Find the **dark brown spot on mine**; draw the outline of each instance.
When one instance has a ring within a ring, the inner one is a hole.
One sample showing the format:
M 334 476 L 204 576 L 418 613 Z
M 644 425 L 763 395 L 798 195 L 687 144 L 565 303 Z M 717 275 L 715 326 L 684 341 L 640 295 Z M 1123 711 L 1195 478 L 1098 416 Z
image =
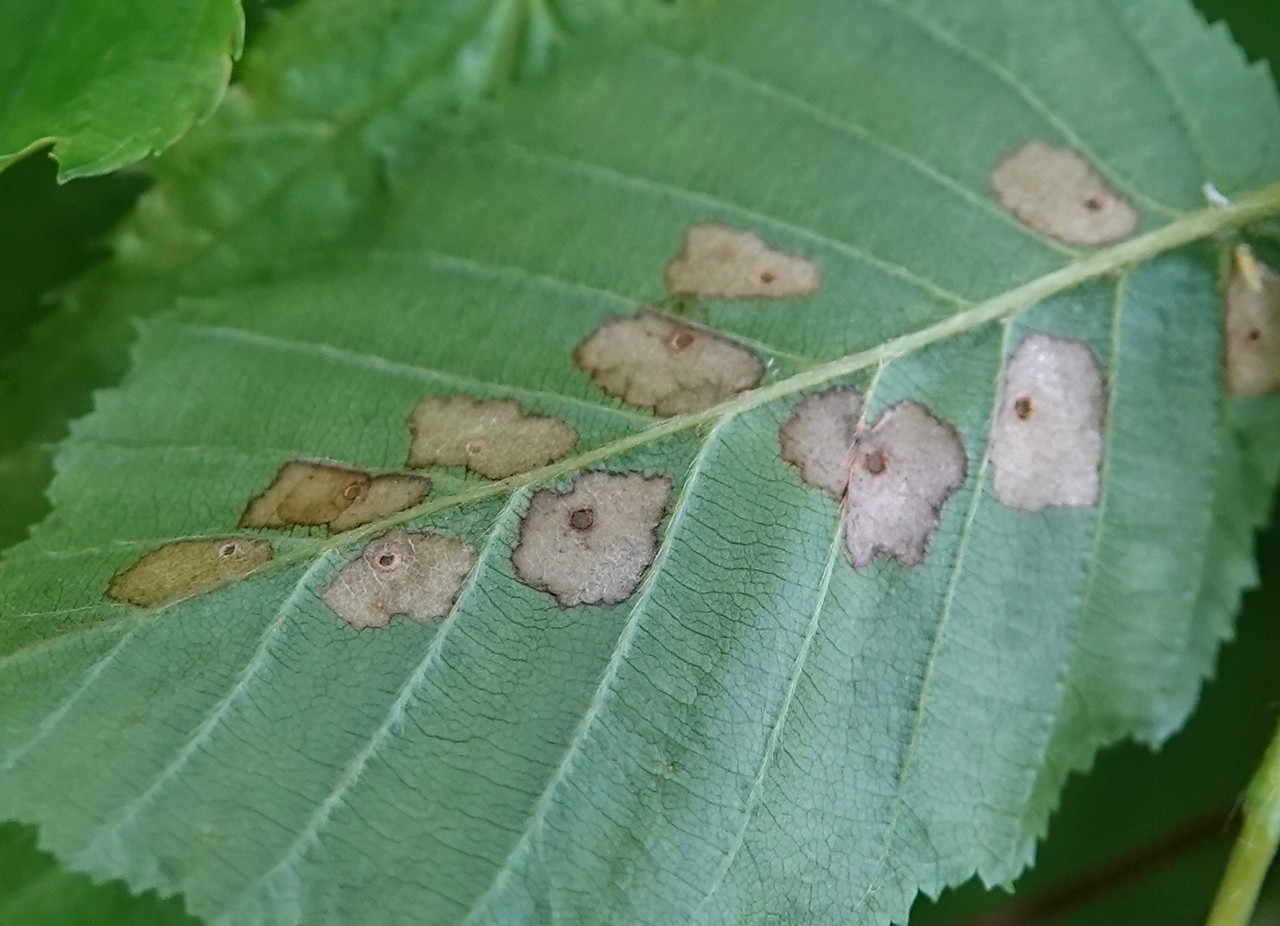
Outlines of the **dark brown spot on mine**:
M 589 530 L 594 525 L 594 511 L 590 508 L 579 508 L 572 512 L 569 519 L 570 526 L 576 530 L 581 531 Z
M 398 554 L 391 552 L 386 552 L 379 555 L 375 561 L 378 567 L 384 569 L 389 570 L 398 565 L 400 558 Z
M 872 451 L 864 456 L 864 468 L 873 475 L 881 475 L 887 468 L 887 458 L 881 451 Z
M 1091 212 L 1099 212 L 1103 207 L 1103 202 L 1100 197 L 1093 196 L 1084 200 L 1084 207 Z
M 665 342 L 668 349 L 677 352 L 681 352 L 687 349 L 693 345 L 696 339 L 695 333 L 687 329 L 675 329 L 670 333 Z
M 759 274 L 759 280 L 762 284 L 767 285 L 774 283 L 777 279 L 777 274 L 774 270 L 764 269 Z
M 239 544 L 235 541 L 229 541 L 221 546 L 219 550 L 219 555 L 223 557 L 230 557 L 236 555 L 240 550 Z
M 1023 396 L 1016 399 L 1013 406 L 1015 413 L 1019 419 L 1026 420 L 1030 418 L 1033 413 L 1034 409 L 1032 401 L 1030 397 Z
M 1255 342 L 1261 339 L 1262 335 L 1261 331 L 1256 328 L 1248 330 L 1247 339 L 1252 342 Z

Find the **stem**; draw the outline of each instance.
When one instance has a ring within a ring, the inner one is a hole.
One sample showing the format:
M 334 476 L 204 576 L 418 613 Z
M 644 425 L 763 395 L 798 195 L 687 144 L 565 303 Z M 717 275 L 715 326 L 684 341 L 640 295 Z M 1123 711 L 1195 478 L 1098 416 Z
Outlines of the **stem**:
M 1280 843 L 1280 728 L 1279 726 L 1244 797 L 1244 821 L 1234 846 L 1206 926 L 1247 926 L 1251 918 L 1260 889 Z

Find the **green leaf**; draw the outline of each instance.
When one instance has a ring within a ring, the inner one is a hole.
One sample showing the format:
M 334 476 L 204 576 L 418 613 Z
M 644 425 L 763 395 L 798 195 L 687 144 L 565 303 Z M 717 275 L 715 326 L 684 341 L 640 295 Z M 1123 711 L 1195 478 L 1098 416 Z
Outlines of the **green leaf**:
M 129 320 L 171 304 L 175 294 L 206 292 L 269 273 L 281 254 L 336 242 L 385 197 L 388 165 L 419 131 L 422 120 L 470 108 L 514 77 L 534 77 L 551 68 L 567 35 L 602 19 L 646 22 L 663 14 L 666 3 L 649 0 L 448 0 L 345 0 L 301 5 L 280 13 L 257 37 L 238 70 L 236 87 L 212 117 L 193 131 L 186 143 L 152 162 L 153 188 L 113 239 L 117 257 L 69 291 L 61 310 L 45 321 L 0 368 L 0 389 L 8 398 L 0 436 L 0 548 L 21 537 L 38 513 L 51 464 L 48 448 L 65 435 L 67 420 L 88 410 L 91 390 L 120 380 L 131 335 Z
M 1067 926 L 1111 926 L 1118 923 L 1159 923 L 1165 926 L 1202 926 L 1231 845 L 1234 828 L 1224 822 L 1252 774 L 1274 728 L 1275 706 L 1280 700 L 1280 677 L 1273 671 L 1275 651 L 1280 644 L 1280 624 L 1273 619 L 1280 604 L 1280 539 L 1273 527 L 1260 550 L 1263 587 L 1247 596 L 1238 621 L 1238 638 L 1223 650 L 1217 673 L 1185 729 L 1158 753 L 1133 743 L 1103 752 L 1088 775 L 1071 780 L 1045 842 L 1037 850 L 1035 868 L 1017 882 L 1017 893 L 983 892 L 978 884 L 944 895 L 935 906 L 922 898 L 912 910 L 912 926 L 976 923 L 978 913 L 1024 911 L 1021 922 L 1038 922 L 1025 907 L 1073 882 L 1085 889 L 1057 918 L 1042 908 L 1038 918 Z M 1165 866 L 1143 857 L 1198 822 L 1215 819 L 1215 825 L 1164 858 Z M 1137 863 L 1125 872 L 1109 870 L 1121 858 Z
M 52 516 L 0 562 L 0 812 L 40 824 L 43 842 L 75 869 L 184 894 L 192 911 L 217 923 L 686 922 L 880 923 L 904 919 L 913 897 L 972 877 L 1004 883 L 1026 865 L 1067 772 L 1125 734 L 1158 741 L 1182 723 L 1250 575 L 1247 551 L 1275 479 L 1275 401 L 1231 399 L 1221 392 L 1220 276 L 1236 231 L 1280 212 L 1280 112 L 1267 77 L 1175 0 L 1005 7 L 883 0 L 712 6 L 703 23 L 642 46 L 599 43 L 551 83 L 513 96 L 477 126 L 437 120 L 405 129 L 394 105 L 294 163 L 281 187 L 273 159 L 243 161 L 245 188 L 286 192 L 259 216 L 236 198 L 216 236 L 189 217 L 217 213 L 204 181 L 248 149 L 207 153 L 208 170 L 177 179 L 143 209 L 203 201 L 164 213 L 169 230 L 102 274 L 100 291 L 163 313 L 141 324 L 130 376 L 77 425 L 59 455 Z M 423 396 L 505 397 L 576 430 L 575 452 L 498 482 L 442 467 L 424 504 L 332 537 L 318 528 L 252 532 L 275 545 L 270 565 L 207 593 L 142 610 L 117 599 L 152 595 L 123 572 L 169 542 L 232 536 L 246 506 L 290 459 L 326 457 L 380 472 L 405 466 L 411 413 Z M 780 458 L 779 431 L 802 398 L 838 384 L 867 392 L 868 426 L 899 402 L 916 401 L 956 431 L 968 462 L 918 565 L 883 556 L 861 569 L 846 558 L 840 506 Z M 1005 360 L 1035 331 L 1083 342 L 1106 371 L 1107 396 L 1099 502 L 1028 513 L 1000 501 L 990 437 Z M 674 488 L 652 564 L 621 603 L 561 606 L 513 558 L 529 509 L 587 469 L 668 478 Z M 661 419 L 604 395 L 573 358 L 599 324 L 656 302 L 688 313 L 695 338 L 728 337 L 766 362 L 761 385 L 684 416 Z M 478 558 L 446 619 L 355 632 L 327 606 L 337 574 L 395 526 L 452 535 Z M 1031 232 L 991 197 L 991 172 L 1007 153 L 1034 139 L 1079 152 L 1139 213 L 1136 235 L 1087 250 Z M 729 224 L 821 266 L 821 289 L 790 300 L 672 299 L 662 273 L 692 225 Z M 295 92 L 341 87 L 342 62 Z M 1204 207 L 1206 181 L 1234 199 L 1229 207 Z M 376 137 L 390 138 L 381 167 L 367 166 Z M 366 164 L 370 185 L 345 186 Z
M 89 0 L 64 0 L 53 5 L 39 0 L 9 0 L 0 9 L 0 33 L 7 37 L 0 54 L 0 170 L 33 150 L 49 144 L 60 165 L 60 180 L 109 172 L 166 148 L 212 111 L 226 88 L 233 58 L 239 55 L 243 38 L 243 16 L 238 0 L 208 0 L 198 3 L 153 2 L 146 0 L 100 3 Z

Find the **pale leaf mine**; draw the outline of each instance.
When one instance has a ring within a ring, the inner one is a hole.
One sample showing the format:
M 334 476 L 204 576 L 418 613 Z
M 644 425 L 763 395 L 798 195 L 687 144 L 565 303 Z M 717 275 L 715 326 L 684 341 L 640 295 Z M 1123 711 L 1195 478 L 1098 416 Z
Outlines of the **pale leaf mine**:
M 472 547 L 456 538 L 434 533 L 414 533 L 396 529 L 370 542 L 358 556 L 339 571 L 322 593 L 322 599 L 342 620 L 357 630 L 387 626 L 393 617 L 401 615 L 420 623 L 443 617 L 449 613 L 466 578 L 476 563 L 476 554 Z
M 721 336 L 688 326 L 651 311 L 643 310 L 634 316 L 613 318 L 602 323 L 575 351 L 574 359 L 578 366 L 591 375 L 593 384 L 629 405 L 652 409 L 664 417 L 704 410 L 758 384 L 765 373 L 764 363 L 749 350 Z
M 578 438 L 576 432 L 560 418 L 528 414 L 515 401 L 507 399 L 478 400 L 467 396 L 428 396 L 419 402 L 410 416 L 412 440 L 408 463 L 410 467 L 463 466 L 486 478 L 501 479 L 547 465 L 565 456 L 575 448 Z
M 511 557 L 520 580 L 533 587 L 550 593 L 564 607 L 586 604 L 614 604 L 629 598 L 658 551 L 656 530 L 670 502 L 671 482 L 667 478 L 631 473 L 590 472 L 579 476 L 569 491 L 540 490 L 533 496 L 521 525 L 519 542 Z
M 675 295 L 730 299 L 745 298 L 778 298 L 810 295 L 820 288 L 822 281 L 820 269 L 813 261 L 773 248 L 754 233 L 721 224 L 699 224 L 691 227 L 686 234 L 682 249 L 665 267 L 665 278 L 668 289 Z
M 1009 507 L 1036 513 L 1050 507 L 1082 507 L 1098 503 L 1106 396 L 1105 379 L 1092 350 L 1083 342 L 1038 332 L 1027 335 L 1006 360 L 990 447 L 990 461 L 994 471 L 993 490 L 998 500 Z
M 922 563 L 942 505 L 964 481 L 968 469 L 963 445 L 953 427 L 934 418 L 923 405 L 913 401 L 902 402 L 885 411 L 871 428 L 861 427 L 864 397 L 852 387 L 836 387 L 803 399 L 779 430 L 782 459 L 798 467 L 804 482 L 842 501 L 847 559 L 858 569 L 866 568 L 879 555 L 890 556 L 909 566 Z
M 1246 250 L 1239 250 L 1235 267 L 1227 288 L 1224 338 L 1226 379 L 1228 389 L 1233 393 L 1247 395 L 1264 395 L 1280 391 L 1280 274 L 1257 260 Z
M 1000 203 L 1022 223 L 1037 232 L 1069 244 L 1100 245 L 1125 238 L 1136 230 L 1139 220 L 1137 211 L 1104 181 L 1089 163 L 1072 150 L 1033 140 L 1004 156 L 995 167 L 990 178 L 992 190 Z
M 428 477 L 409 474 L 388 474 L 373 476 L 365 470 L 343 464 L 294 460 L 283 465 L 268 488 L 251 500 L 242 514 L 238 526 L 245 528 L 279 528 L 295 526 L 327 526 L 332 532 L 340 532 L 381 519 L 420 503 L 429 493 L 432 484 Z
M 273 557 L 272 545 L 264 540 L 236 537 L 182 540 L 169 543 L 146 554 L 112 579 L 106 593 L 109 598 L 143 607 L 151 607 L 200 594 L 223 584 L 249 575 L 268 563 Z
M 782 459 L 798 467 L 806 484 L 826 490 L 836 500 L 843 498 L 848 482 L 850 454 L 864 404 L 862 394 L 850 387 L 837 387 L 808 397 L 800 402 L 780 430 Z
M 937 527 L 941 506 L 966 480 L 967 460 L 962 442 L 952 426 L 933 417 L 922 404 L 907 400 L 886 410 L 872 427 L 856 436 L 850 456 L 849 480 L 843 513 L 847 556 L 855 569 L 867 568 L 879 554 L 891 557 L 911 567 L 923 563 L 930 538 Z
M 390 473 L 372 477 L 365 494 L 353 501 L 351 505 L 329 522 L 328 526 L 334 532 L 341 532 L 385 518 L 397 512 L 416 506 L 424 500 L 430 491 L 431 483 L 428 478 L 420 475 Z

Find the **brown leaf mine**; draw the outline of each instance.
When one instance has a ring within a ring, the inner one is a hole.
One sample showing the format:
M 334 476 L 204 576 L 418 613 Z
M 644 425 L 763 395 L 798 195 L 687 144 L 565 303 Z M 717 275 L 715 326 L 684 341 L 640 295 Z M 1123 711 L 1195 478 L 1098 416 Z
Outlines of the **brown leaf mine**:
M 1258 260 L 1242 246 L 1237 252 L 1235 266 L 1227 287 L 1224 328 L 1226 384 L 1231 393 L 1247 395 L 1264 395 L 1280 391 L 1280 274 Z
M 265 491 L 251 500 L 242 514 L 238 526 L 245 528 L 279 528 L 295 526 L 327 526 L 332 532 L 340 532 L 383 518 L 417 504 L 428 495 L 432 484 L 427 477 L 407 474 L 392 474 L 372 476 L 365 470 L 341 464 L 294 460 L 285 464 Z
M 576 445 L 578 437 L 575 431 L 559 418 L 528 414 L 515 401 L 507 399 L 478 400 L 467 396 L 427 397 L 419 402 L 410 417 L 412 440 L 408 463 L 412 468 L 438 465 L 463 466 L 486 478 L 501 479 L 546 465 L 567 455 Z
M 755 354 L 728 339 L 706 331 L 689 327 L 651 311 L 643 310 L 634 316 L 613 318 L 602 323 L 575 351 L 574 359 L 578 366 L 591 375 L 593 383 L 607 393 L 633 406 L 652 409 L 660 415 L 669 416 L 703 410 L 760 383 L 766 369 Z
M 411 533 L 397 529 L 371 541 L 358 557 L 342 568 L 323 591 L 322 599 L 340 618 L 357 630 L 388 625 L 394 616 L 402 615 L 421 624 L 443 617 L 451 610 L 464 581 L 476 563 L 476 554 L 471 546 L 455 538 L 435 533 Z
M 799 468 L 803 480 L 809 485 L 824 490 L 837 500 L 843 497 L 848 483 L 850 455 L 863 407 L 863 396 L 852 387 L 837 387 L 808 397 L 801 401 L 780 429 L 781 458 Z
M 813 261 L 772 248 L 755 233 L 720 224 L 699 224 L 691 227 L 686 234 L 682 249 L 665 267 L 665 278 L 668 289 L 675 295 L 733 299 L 746 298 L 779 298 L 809 295 L 817 291 L 822 283 L 820 268 Z
M 1091 349 L 1083 342 L 1036 331 L 1024 338 L 1006 361 L 991 438 L 990 459 L 994 472 L 993 491 L 999 501 L 1010 507 L 1035 513 L 1050 507 L 1077 507 L 1095 505 L 1099 499 L 1103 424 L 1106 408 L 1106 388 L 1103 373 Z
M 932 416 L 922 404 L 907 400 L 886 410 L 874 426 L 861 433 L 853 443 L 844 513 L 846 551 L 851 564 L 859 570 L 868 567 L 879 554 L 891 557 L 905 565 L 914 566 L 923 562 L 943 504 L 963 484 L 968 470 L 964 447 L 954 428 Z
M 235 537 L 174 541 L 148 553 L 113 578 L 106 592 L 108 598 L 144 607 L 151 607 L 200 594 L 218 586 L 253 573 L 273 558 L 272 544 L 264 540 Z
M 427 497 L 431 488 L 431 480 L 424 476 L 409 474 L 385 474 L 372 477 L 366 492 L 329 523 L 329 529 L 337 534 L 384 518 L 417 505 Z
M 658 550 L 656 531 L 670 501 L 671 481 L 664 477 L 647 477 L 637 473 L 619 474 L 592 472 L 579 476 L 570 490 L 562 492 L 545 488 L 534 495 L 521 526 L 519 543 L 511 557 L 519 578 L 529 586 L 551 593 L 561 606 L 619 603 L 632 595 Z
M 1117 241 L 1133 233 L 1139 222 L 1138 212 L 1105 182 L 1087 161 L 1074 151 L 1033 140 L 1004 156 L 995 167 L 990 178 L 992 189 L 1000 203 L 1021 222 L 1035 231 L 1069 244 L 1096 245 Z

